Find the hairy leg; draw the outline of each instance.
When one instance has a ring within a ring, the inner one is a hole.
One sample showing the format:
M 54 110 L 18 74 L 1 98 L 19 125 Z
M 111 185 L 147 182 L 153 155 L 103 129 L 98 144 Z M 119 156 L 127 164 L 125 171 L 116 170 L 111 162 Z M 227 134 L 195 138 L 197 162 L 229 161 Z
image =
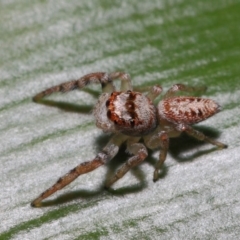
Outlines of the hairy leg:
M 153 176 L 153 180 L 154 182 L 157 181 L 159 172 L 163 164 L 166 159 L 167 153 L 169 146 L 169 139 L 168 135 L 165 131 L 161 131 L 159 132 L 158 132 L 149 137 L 144 138 L 144 139 L 146 146 L 150 148 L 151 149 L 159 148 L 160 146 L 160 150 L 159 159 L 157 163 L 156 162 L 155 170 Z
M 160 150 L 159 159 L 155 167 L 155 170 L 153 176 L 153 180 L 154 182 L 157 181 L 158 177 L 159 171 L 161 168 L 163 164 L 166 159 L 167 153 L 169 146 L 169 138 L 166 132 L 160 132 L 159 135 L 160 146 Z
M 127 74 L 123 72 L 114 72 L 109 74 L 104 72 L 95 72 L 97 73 L 92 73 L 85 75 L 79 79 L 66 82 L 56 86 L 54 86 L 39 93 L 33 97 L 33 101 L 38 102 L 40 102 L 42 98 L 43 98 L 57 92 L 61 92 L 63 93 L 77 89 L 81 89 L 90 84 L 96 83 L 100 83 L 102 86 L 102 91 L 105 92 L 113 92 L 115 89 L 113 84 L 112 81 L 116 79 L 120 79 L 122 83 L 122 88 L 125 90 L 132 90 L 131 81 L 130 76 Z
M 189 135 L 199 140 L 204 141 L 216 146 L 221 149 L 226 148 L 227 148 L 227 145 L 215 140 L 208 137 L 201 132 L 195 129 L 190 126 L 186 125 L 188 126 L 182 126 L 178 127 L 180 131 L 184 131 Z
M 114 80 L 115 79 L 120 79 L 121 81 L 121 91 L 125 91 L 134 89 L 132 87 L 130 75 L 126 73 L 122 72 L 113 72 L 109 74 L 110 79 Z
M 97 154 L 95 158 L 92 161 L 84 162 L 80 164 L 71 170 L 66 174 L 58 179 L 58 181 L 51 187 L 45 191 L 38 197 L 34 200 L 32 201 L 31 206 L 36 207 L 40 207 L 43 200 L 72 182 L 73 181 L 79 176 L 83 174 L 87 173 L 105 164 L 113 158 L 117 153 L 119 149 L 119 147 L 127 138 L 127 136 L 120 134 L 115 134 L 101 152 Z
M 153 101 L 160 95 L 162 91 L 162 87 L 158 85 L 154 85 L 156 86 L 153 86 L 147 94 L 146 96 Z
M 135 142 L 128 141 L 127 145 L 127 149 L 129 153 L 135 155 L 131 157 L 130 157 L 125 164 L 122 165 L 122 167 L 120 167 L 112 178 L 106 183 L 105 187 L 108 188 L 114 183 L 121 178 L 133 167 L 141 163 L 147 156 L 148 155 L 146 147 L 143 144 Z
M 205 92 L 207 88 L 204 86 L 195 87 L 189 86 L 182 84 L 176 84 L 172 86 L 167 92 L 164 96 L 164 98 L 167 98 L 175 96 L 176 92 L 180 91 L 189 92 Z

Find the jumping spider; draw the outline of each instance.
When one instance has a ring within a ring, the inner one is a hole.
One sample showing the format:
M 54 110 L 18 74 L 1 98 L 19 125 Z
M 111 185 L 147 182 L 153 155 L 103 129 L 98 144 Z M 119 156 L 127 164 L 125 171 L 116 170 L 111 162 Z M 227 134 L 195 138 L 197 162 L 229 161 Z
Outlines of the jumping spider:
M 116 72 L 110 73 L 98 72 L 88 74 L 77 80 L 67 82 L 50 88 L 34 96 L 33 101 L 40 102 L 42 98 L 56 92 L 66 92 L 76 89 L 80 89 L 91 83 L 100 83 L 102 86 L 102 93 L 97 102 L 93 111 L 97 126 L 105 132 L 113 133 L 113 135 L 105 147 L 96 156 L 93 160 L 81 163 L 59 179 L 54 185 L 45 191 L 30 204 L 35 207 L 41 206 L 43 200 L 72 182 L 80 175 L 87 173 L 109 162 L 118 152 L 121 145 L 126 142 L 127 152 L 132 155 L 123 166 L 119 168 L 115 175 L 107 182 L 106 187 L 110 187 L 114 183 L 121 178 L 132 168 L 144 161 L 148 154 L 147 148 L 152 149 L 161 148 L 158 162 L 157 162 L 153 176 L 153 181 L 158 180 L 158 173 L 166 158 L 169 145 L 169 138 L 176 137 L 185 132 L 189 135 L 199 140 L 204 141 L 216 146 L 221 149 L 228 146 L 206 136 L 202 133 L 192 128 L 191 125 L 202 121 L 206 119 L 220 111 L 220 107 L 214 100 L 197 97 L 181 96 L 175 96 L 178 91 L 192 92 L 203 89 L 186 86 L 182 84 L 173 85 L 167 92 L 156 107 L 153 103 L 154 99 L 162 93 L 162 88 L 157 85 L 153 86 L 146 95 L 139 92 L 133 91 L 130 76 L 123 72 Z M 112 81 L 116 79 L 121 79 L 121 91 L 116 91 Z

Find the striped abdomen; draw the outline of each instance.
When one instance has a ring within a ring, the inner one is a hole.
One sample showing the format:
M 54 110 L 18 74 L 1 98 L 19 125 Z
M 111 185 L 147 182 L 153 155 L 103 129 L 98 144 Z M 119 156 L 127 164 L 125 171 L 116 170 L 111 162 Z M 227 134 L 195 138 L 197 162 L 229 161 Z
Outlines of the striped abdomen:
M 158 114 L 160 118 L 161 119 L 165 119 L 170 122 L 179 124 L 180 123 L 187 124 L 189 125 L 197 123 L 206 119 L 210 117 L 219 111 L 220 111 L 220 106 L 214 101 L 210 99 L 206 99 L 197 97 L 184 97 L 178 96 L 180 97 L 174 97 L 165 99 L 161 101 L 158 105 Z

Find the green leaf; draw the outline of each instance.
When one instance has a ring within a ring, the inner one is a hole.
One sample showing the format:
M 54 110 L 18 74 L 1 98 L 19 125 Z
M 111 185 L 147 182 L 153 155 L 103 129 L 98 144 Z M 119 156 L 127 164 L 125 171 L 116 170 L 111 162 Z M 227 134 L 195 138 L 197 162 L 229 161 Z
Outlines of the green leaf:
M 238 239 L 240 232 L 240 163 L 239 159 L 240 143 L 240 79 L 240 45 L 240 2 L 232 0 L 193 1 L 187 0 L 160 0 L 96 1 L 92 0 L 72 1 L 17 1 L 0 0 L 0 175 L 1 200 L 0 207 L 0 239 L 214 239 Z M 171 139 L 169 152 L 160 179 L 155 184 L 152 180 L 154 167 L 159 151 L 149 152 L 148 160 L 128 173 L 108 192 L 103 189 L 104 183 L 128 157 L 123 148 L 111 163 L 79 178 L 71 184 L 47 200 L 47 207 L 39 208 L 32 208 L 29 203 L 44 190 L 51 186 L 57 179 L 81 162 L 92 159 L 110 138 L 96 128 L 90 110 L 96 101 L 93 93 L 100 93 L 100 87 L 95 87 L 90 91 L 77 91 L 63 95 L 53 95 L 49 101 L 66 102 L 54 107 L 46 106 L 32 102 L 32 96 L 49 87 L 72 79 L 76 79 L 87 73 L 98 71 L 112 72 L 120 70 L 130 73 L 135 87 L 144 87 L 160 84 L 165 91 L 175 83 L 206 86 L 208 90 L 203 96 L 216 100 L 222 107 L 222 112 L 196 126 L 200 130 L 209 136 L 229 145 L 228 149 L 217 150 L 211 145 L 192 140 L 184 135 L 177 139 Z

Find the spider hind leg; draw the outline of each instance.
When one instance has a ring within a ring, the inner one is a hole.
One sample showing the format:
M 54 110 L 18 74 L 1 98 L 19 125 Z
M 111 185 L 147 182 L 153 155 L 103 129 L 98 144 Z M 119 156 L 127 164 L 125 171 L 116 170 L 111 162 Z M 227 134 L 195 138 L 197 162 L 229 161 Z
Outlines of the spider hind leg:
M 153 149 L 160 148 L 159 159 L 155 166 L 155 168 L 153 176 L 153 181 L 156 182 L 159 176 L 159 171 L 161 168 L 165 160 L 166 160 L 168 148 L 169 148 L 169 137 L 166 131 L 162 131 L 160 130 L 153 134 L 144 138 L 144 141 L 147 147 L 151 149 Z
M 194 87 L 185 85 L 183 84 L 174 84 L 167 92 L 164 96 L 164 99 L 168 98 L 173 97 L 177 94 L 177 92 L 183 91 L 187 93 L 198 92 L 205 92 L 207 89 L 207 87 L 203 86 Z
M 223 142 L 220 142 L 211 138 L 210 138 L 201 132 L 193 128 L 192 127 L 187 125 L 188 126 L 182 126 L 182 131 L 184 131 L 190 136 L 195 137 L 193 138 L 197 139 L 201 141 L 204 141 L 216 146 L 220 149 L 227 148 L 227 145 L 222 143 Z

